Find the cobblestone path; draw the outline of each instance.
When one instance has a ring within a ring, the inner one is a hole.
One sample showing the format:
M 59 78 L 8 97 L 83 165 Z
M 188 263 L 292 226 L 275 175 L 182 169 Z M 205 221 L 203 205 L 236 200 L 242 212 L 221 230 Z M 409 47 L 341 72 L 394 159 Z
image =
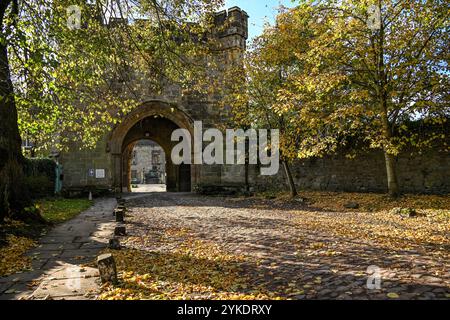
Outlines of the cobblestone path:
M 163 251 L 172 249 L 181 243 L 184 238 L 175 238 L 161 242 L 157 240 L 168 230 L 185 229 L 196 238 L 216 243 L 229 253 L 245 256 L 244 270 L 254 281 L 249 287 L 265 284 L 275 292 L 282 292 L 287 286 L 295 287 L 288 299 L 449 299 L 450 293 L 448 229 L 437 226 L 431 231 L 434 237 L 420 243 L 407 241 L 404 234 L 421 232 L 422 224 L 432 228 L 436 225 L 433 221 L 425 220 L 406 221 L 399 217 L 387 217 L 378 213 L 350 212 L 326 212 L 315 210 L 303 204 L 281 205 L 265 200 L 204 197 L 188 194 L 155 193 L 150 195 L 129 200 L 127 222 L 128 239 L 142 239 L 134 242 L 133 246 L 148 251 Z M 381 280 L 381 289 L 369 289 L 367 283 L 376 286 L 377 282 L 370 275 L 379 272 Z

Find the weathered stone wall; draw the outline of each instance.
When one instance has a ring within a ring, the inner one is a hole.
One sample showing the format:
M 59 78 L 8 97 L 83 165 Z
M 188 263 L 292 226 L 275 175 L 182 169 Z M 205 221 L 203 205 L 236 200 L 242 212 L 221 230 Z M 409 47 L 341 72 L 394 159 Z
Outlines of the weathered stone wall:
M 335 191 L 366 192 L 387 192 L 387 184 L 384 157 L 380 151 L 374 151 L 369 153 L 361 154 L 354 159 L 349 159 L 342 155 L 299 161 L 292 166 L 292 172 L 298 189 L 305 189 Z M 399 182 L 402 192 L 409 193 L 420 193 L 443 194 L 450 193 L 450 155 L 433 151 L 420 155 L 412 153 L 404 153 L 398 157 L 397 164 Z M 258 190 L 271 189 L 287 189 L 285 174 L 281 167 L 278 175 L 273 177 L 264 177 L 259 175 L 258 167 L 251 167 L 250 182 Z
M 106 137 L 99 141 L 95 149 L 91 149 L 83 148 L 77 145 L 71 146 L 68 152 L 61 152 L 59 161 L 63 166 L 63 172 L 64 176 L 63 183 L 63 189 L 67 190 L 70 189 L 86 188 L 99 189 L 107 189 L 111 188 L 112 182 L 112 172 L 111 155 L 106 152 Z M 104 178 L 97 178 L 95 175 L 97 169 L 101 169 L 105 170 L 105 174 Z M 94 176 L 90 175 L 90 170 L 94 170 Z

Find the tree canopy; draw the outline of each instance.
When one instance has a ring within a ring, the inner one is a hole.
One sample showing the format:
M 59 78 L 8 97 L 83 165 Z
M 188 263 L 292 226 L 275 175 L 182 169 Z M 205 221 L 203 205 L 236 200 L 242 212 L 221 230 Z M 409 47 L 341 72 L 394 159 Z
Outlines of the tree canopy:
M 449 113 L 449 99 L 448 3 L 441 1 L 307 1 L 299 1 L 297 8 L 281 11 L 274 26 L 268 26 L 257 40 L 254 50 L 248 54 L 246 67 L 249 83 L 236 97 L 246 97 L 246 103 L 236 104 L 235 117 L 250 119 L 260 110 L 283 121 L 285 147 L 284 154 L 294 158 L 305 158 L 321 156 L 332 153 L 356 139 L 366 148 L 381 149 L 385 153 L 389 192 L 393 195 L 399 194 L 395 165 L 395 157 L 409 146 L 420 150 L 440 143 L 448 150 L 446 129 Z M 433 126 L 434 130 L 418 132 L 407 124 L 414 121 Z
M 30 141 L 38 149 L 47 153 L 52 149 L 61 149 L 73 142 L 81 143 L 85 146 L 94 146 L 100 137 L 125 114 L 142 101 L 136 99 L 136 93 L 143 88 L 156 95 L 168 82 L 193 91 L 201 88 L 194 79 L 203 79 L 205 55 L 212 48 L 208 40 L 215 11 L 222 5 L 222 0 L 99 0 L 95 1 L 81 0 L 72 1 L 64 0 L 3 0 L 0 6 L 0 219 L 15 212 L 20 213 L 30 203 L 23 177 L 23 157 L 21 149 L 21 137 Z
M 60 0 L 48 2 L 39 0 L 20 2 L 17 17 L 10 14 L 5 22 L 5 35 L 10 55 L 10 64 L 19 119 L 19 127 L 23 137 L 30 139 L 37 149 L 61 148 L 73 141 L 83 141 L 84 145 L 93 146 L 99 137 L 124 114 L 141 102 L 138 96 L 144 89 L 158 94 L 166 83 L 176 83 L 183 87 L 191 86 L 194 79 L 199 78 L 198 73 L 203 71 L 199 63 L 210 48 L 208 42 L 199 40 L 210 30 L 212 13 L 218 8 L 220 1 L 94 1 L 72 1 Z

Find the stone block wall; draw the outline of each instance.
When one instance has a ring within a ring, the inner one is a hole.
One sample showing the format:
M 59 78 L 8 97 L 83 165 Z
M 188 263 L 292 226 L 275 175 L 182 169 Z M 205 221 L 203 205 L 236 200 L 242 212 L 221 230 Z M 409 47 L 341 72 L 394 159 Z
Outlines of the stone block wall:
M 368 153 L 361 154 L 354 159 L 349 159 L 342 155 L 338 155 L 321 158 L 316 158 L 296 162 L 290 167 L 296 184 L 299 189 L 321 190 L 328 191 L 367 192 L 387 192 L 387 181 L 384 157 L 381 151 L 373 151 Z M 416 153 L 404 153 L 397 158 L 397 171 L 401 192 L 408 193 L 450 194 L 450 154 L 431 151 L 420 155 Z M 281 167 L 278 175 L 271 177 L 260 176 L 258 166 L 251 166 L 250 173 L 250 183 L 258 190 L 265 190 L 272 189 L 287 190 L 287 185 L 284 172 Z
M 70 147 L 69 151 L 61 153 L 59 161 L 63 166 L 63 175 L 64 173 L 63 186 L 63 190 L 76 189 L 86 189 L 90 188 L 101 189 L 109 189 L 112 185 L 112 170 L 111 155 L 106 152 L 106 138 L 102 138 L 98 143 L 95 149 L 89 149 L 74 145 Z M 95 177 L 95 173 L 97 169 L 101 169 L 105 170 L 105 178 L 99 178 Z M 94 170 L 94 176 L 90 175 L 90 170 Z

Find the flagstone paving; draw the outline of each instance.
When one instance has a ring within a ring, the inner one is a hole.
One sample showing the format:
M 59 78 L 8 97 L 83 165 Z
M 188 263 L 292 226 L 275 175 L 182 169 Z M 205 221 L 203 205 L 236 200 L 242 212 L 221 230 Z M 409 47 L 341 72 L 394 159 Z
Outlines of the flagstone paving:
M 94 205 L 90 208 L 73 219 L 55 227 L 39 241 L 39 246 L 27 253 L 32 259 L 32 271 L 0 278 L 0 300 L 17 299 L 87 299 L 94 296 L 98 290 L 99 284 L 98 272 L 96 268 L 83 267 L 83 264 L 90 262 L 95 258 L 99 251 L 105 248 L 112 235 L 116 224 L 112 214 L 116 204 L 116 199 L 104 198 L 95 200 Z

